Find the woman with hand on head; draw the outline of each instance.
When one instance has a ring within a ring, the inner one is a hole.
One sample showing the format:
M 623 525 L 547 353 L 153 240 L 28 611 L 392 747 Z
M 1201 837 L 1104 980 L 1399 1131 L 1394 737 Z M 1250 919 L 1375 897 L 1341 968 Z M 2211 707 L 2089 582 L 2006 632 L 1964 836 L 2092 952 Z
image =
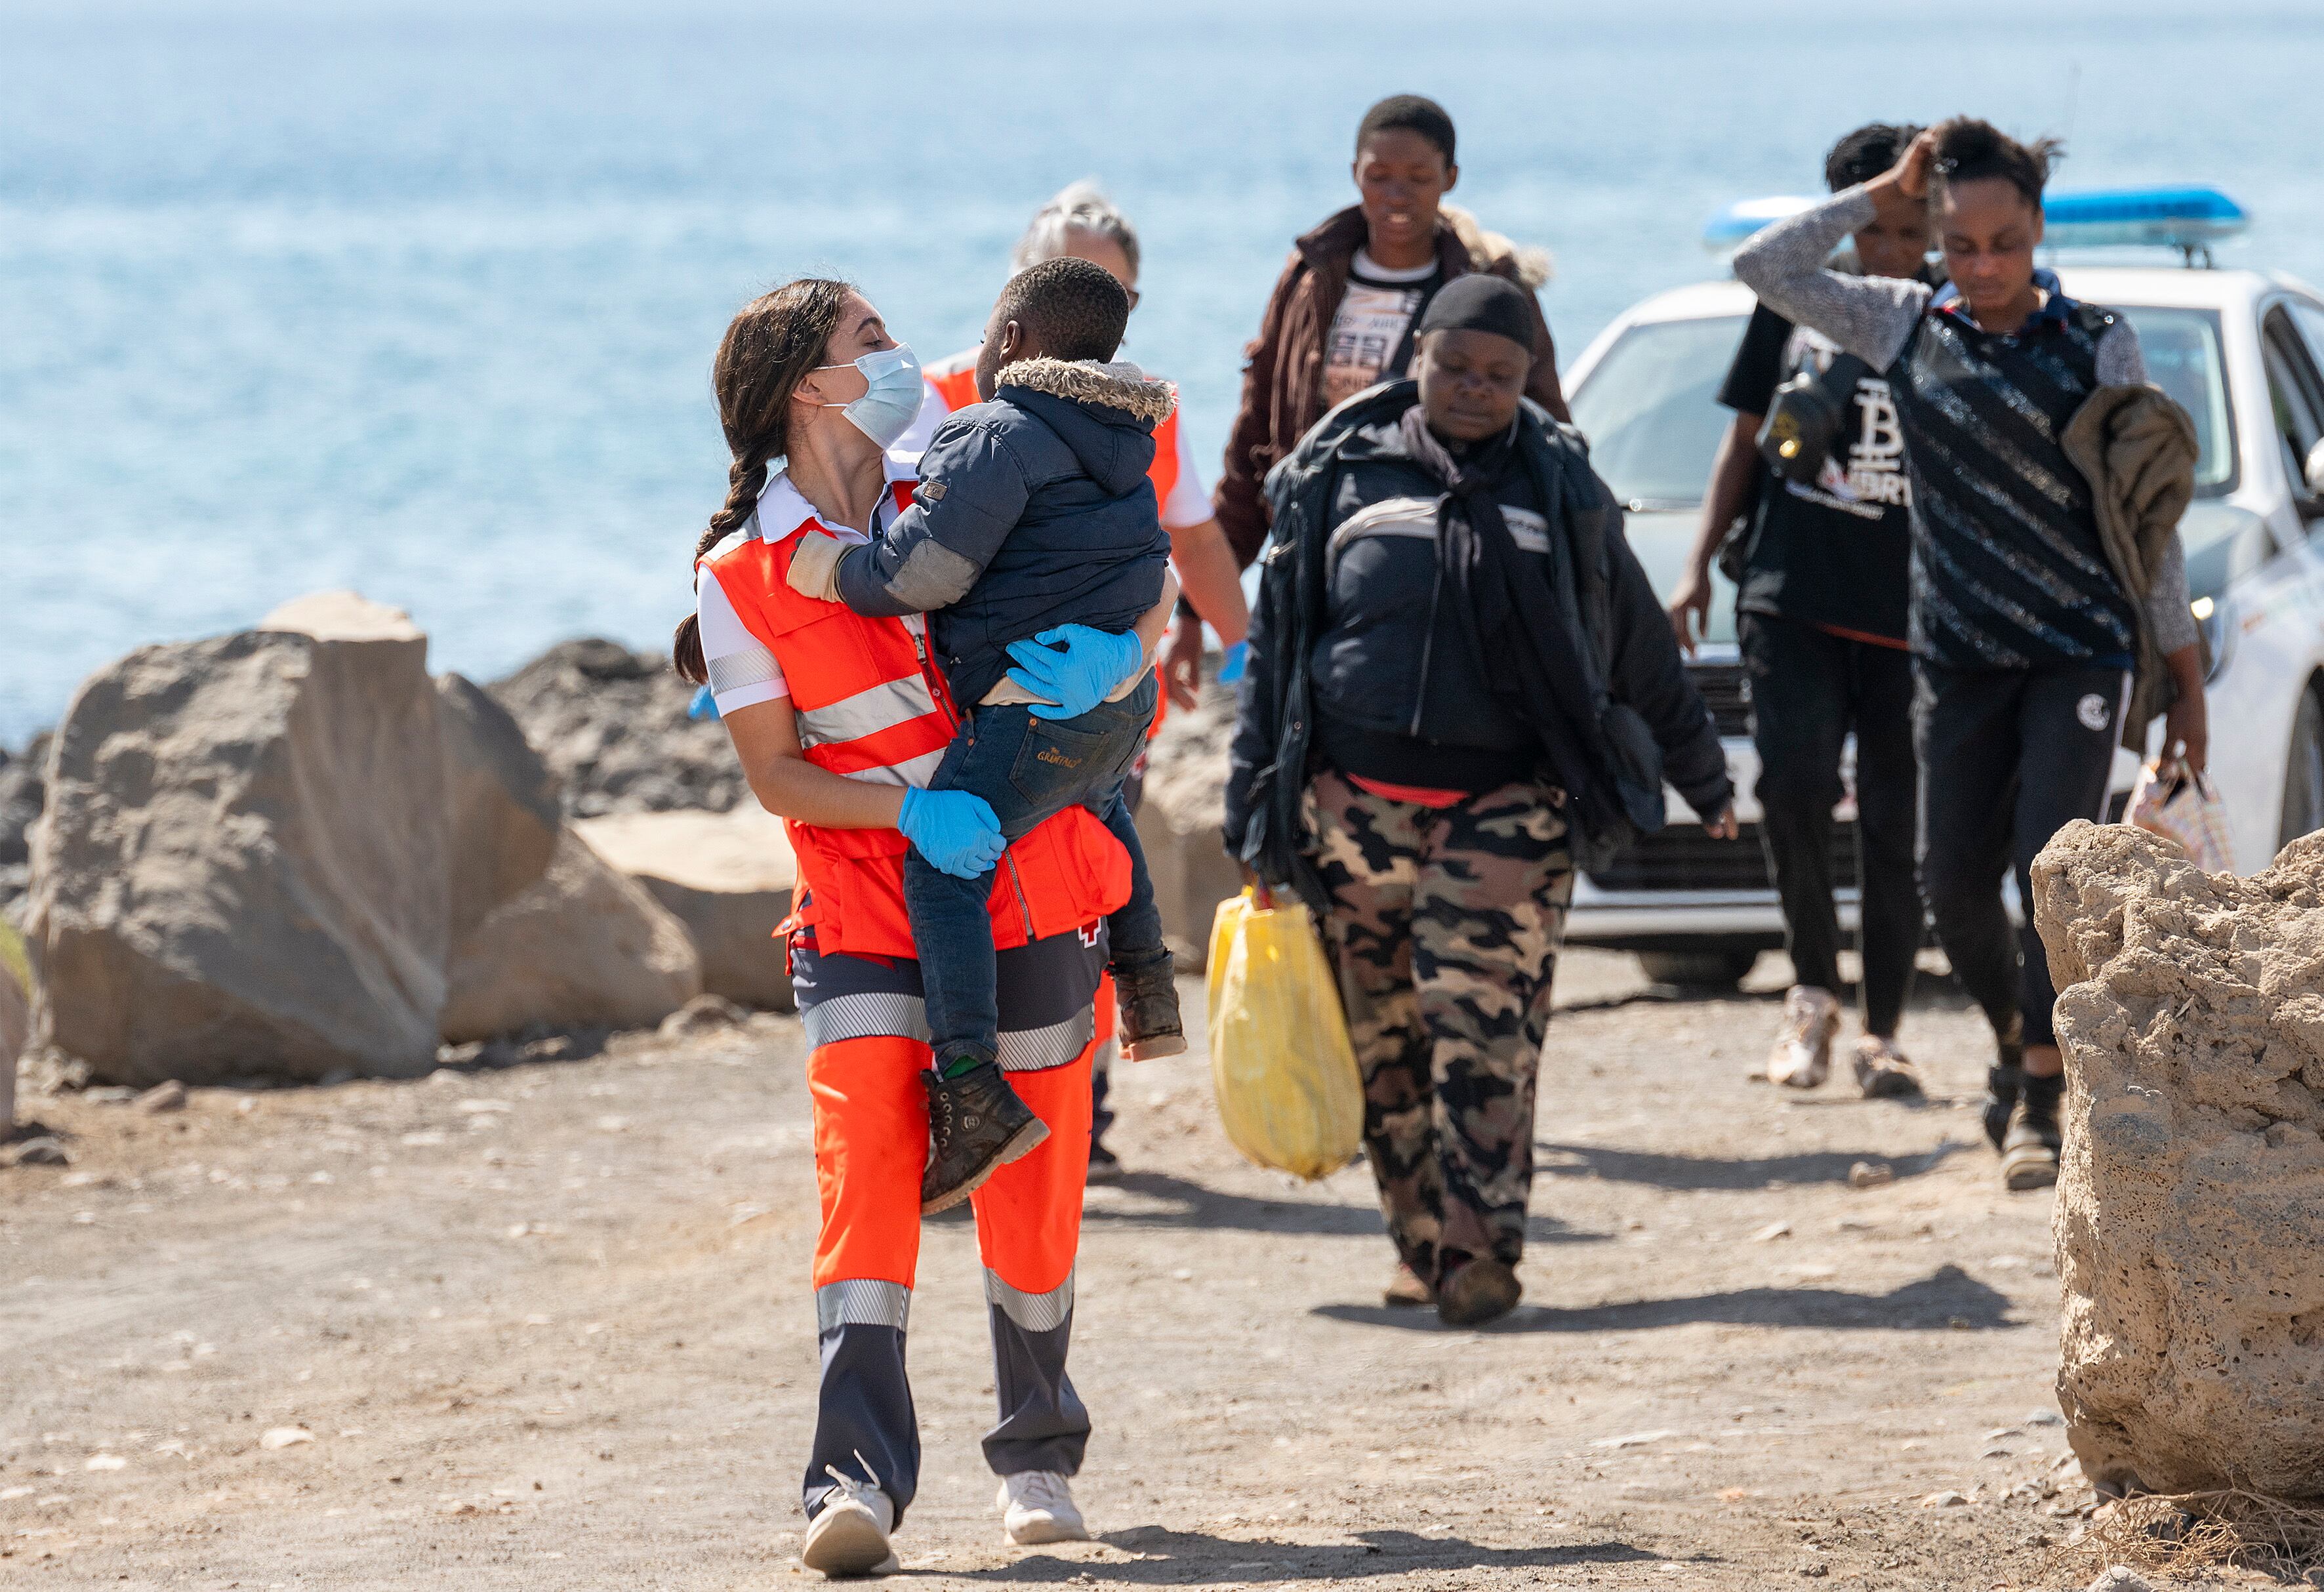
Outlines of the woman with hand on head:
M 2019 143 L 1982 121 L 1956 117 L 1922 133 L 1891 170 L 1758 234 L 1736 254 L 1735 272 L 1767 303 L 1886 374 L 1895 402 L 1913 488 L 1910 640 L 1914 659 L 1922 888 L 1949 960 L 1993 1026 L 1997 1049 L 1985 1123 L 2010 1189 L 2043 1187 L 2056 1181 L 2062 1064 L 2052 1026 L 2053 987 L 2030 910 L 2013 930 L 2000 888 L 2014 866 L 2022 902 L 2030 903 L 2029 863 L 2072 818 L 2103 819 L 2116 745 L 2143 750 L 2150 721 L 2167 701 L 2165 747 L 2200 772 L 2208 751 L 2202 669 L 2176 529 L 2139 548 L 2135 571 L 2104 526 L 2093 485 L 2069 451 L 2072 423 L 2095 395 L 2147 383 L 2137 336 L 2119 313 L 2067 298 L 2034 263 L 2053 143 Z M 1823 262 L 1852 229 L 1929 211 L 1952 285 L 1941 292 L 1914 280 L 1841 275 Z

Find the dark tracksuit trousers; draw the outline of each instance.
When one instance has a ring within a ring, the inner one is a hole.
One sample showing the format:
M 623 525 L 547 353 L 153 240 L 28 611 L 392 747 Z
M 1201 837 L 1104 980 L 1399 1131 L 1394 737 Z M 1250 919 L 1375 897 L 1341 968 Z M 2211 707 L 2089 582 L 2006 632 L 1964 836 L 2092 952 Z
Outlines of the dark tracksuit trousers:
M 1753 739 L 1762 765 L 1757 786 L 1762 842 L 1777 887 L 1797 983 L 1838 991 L 1840 930 L 1832 879 L 1833 810 L 1844 794 L 1840 770 L 1846 738 L 1853 732 L 1861 896 L 1858 947 L 1863 961 L 1862 1019 L 1868 1034 L 1893 1037 L 1910 993 L 1923 913 L 1915 875 L 1915 763 L 1912 716 L 1914 675 L 1907 651 L 1852 640 L 1788 620 L 1748 612 L 1740 616 L 1740 644 L 1751 690 Z
M 2076 818 L 2103 821 L 2115 750 L 2131 678 L 2120 667 L 2063 666 L 2036 670 L 1960 670 L 1921 660 L 1915 662 L 1914 737 L 1920 760 L 1920 860 L 1923 888 L 1941 943 L 1958 978 L 2004 1040 L 2022 1015 L 2025 1044 L 2054 1044 L 2052 1010 L 2056 993 L 2032 916 L 2029 864 L 2057 831 Z M 2002 880 L 2014 867 L 2024 921 L 2013 930 L 2002 897 Z

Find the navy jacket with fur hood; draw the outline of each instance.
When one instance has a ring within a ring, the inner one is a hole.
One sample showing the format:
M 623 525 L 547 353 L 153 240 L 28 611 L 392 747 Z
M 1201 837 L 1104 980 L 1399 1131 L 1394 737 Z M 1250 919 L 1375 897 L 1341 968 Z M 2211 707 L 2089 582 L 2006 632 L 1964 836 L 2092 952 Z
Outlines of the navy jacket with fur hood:
M 1170 545 L 1148 474 L 1154 456 L 1153 431 L 1176 404 L 1168 383 L 1146 378 L 1134 365 L 1038 358 L 1012 363 L 1000 372 L 992 400 L 964 407 L 940 425 L 921 461 L 915 502 L 868 546 L 850 550 L 836 567 L 837 595 L 855 612 L 875 615 L 929 612 L 931 640 L 959 707 L 972 710 L 1012 666 L 1004 647 L 1056 625 L 1074 622 L 1113 632 L 1128 631 L 1160 600 Z

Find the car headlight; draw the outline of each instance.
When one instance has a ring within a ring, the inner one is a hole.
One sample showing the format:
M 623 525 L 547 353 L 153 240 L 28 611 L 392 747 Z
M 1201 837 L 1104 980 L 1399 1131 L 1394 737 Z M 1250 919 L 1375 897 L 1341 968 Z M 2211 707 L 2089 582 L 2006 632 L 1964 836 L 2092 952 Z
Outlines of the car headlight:
M 2223 670 L 2231 657 L 2238 630 L 2230 600 L 2223 594 L 2216 596 L 2208 594 L 2193 599 L 2190 611 L 2197 624 L 2206 681 L 2213 679 Z

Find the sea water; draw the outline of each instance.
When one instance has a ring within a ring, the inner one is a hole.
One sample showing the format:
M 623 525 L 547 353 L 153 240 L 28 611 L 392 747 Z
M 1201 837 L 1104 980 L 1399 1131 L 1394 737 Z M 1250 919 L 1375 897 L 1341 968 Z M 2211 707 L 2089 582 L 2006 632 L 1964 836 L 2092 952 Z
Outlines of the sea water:
M 2255 211 L 2254 230 L 2219 257 L 2324 281 L 2324 8 L 2305 0 L 2054 0 L 2051 5 L 1321 3 L 862 0 L 844 5 L 401 3 L 225 5 L 0 0 L 0 743 L 52 722 L 85 674 L 135 645 L 241 627 L 300 591 L 346 585 L 409 609 L 432 634 L 434 665 L 490 678 L 559 638 L 590 632 L 655 647 L 690 604 L 689 549 L 726 483 L 707 370 L 725 320 L 752 294 L 800 271 L 852 278 L 926 357 L 973 343 L 1025 219 L 1065 182 L 1098 178 L 1141 229 L 1147 263 L 1126 355 L 1179 382 L 1198 458 L 1213 474 L 1238 391 L 1240 358 L 1293 238 L 1347 201 L 1352 125 L 1373 98 L 1406 89 L 1439 97 L 1460 124 L 1461 200 L 1492 227 L 1557 255 L 1544 302 L 1566 361 L 1637 298 L 1725 270 L 1696 240 L 1709 213 L 1738 196 L 1815 190 L 1823 148 L 1858 122 L 1979 112 L 2018 132 L 2069 134 L 2068 183 L 2213 180 Z

